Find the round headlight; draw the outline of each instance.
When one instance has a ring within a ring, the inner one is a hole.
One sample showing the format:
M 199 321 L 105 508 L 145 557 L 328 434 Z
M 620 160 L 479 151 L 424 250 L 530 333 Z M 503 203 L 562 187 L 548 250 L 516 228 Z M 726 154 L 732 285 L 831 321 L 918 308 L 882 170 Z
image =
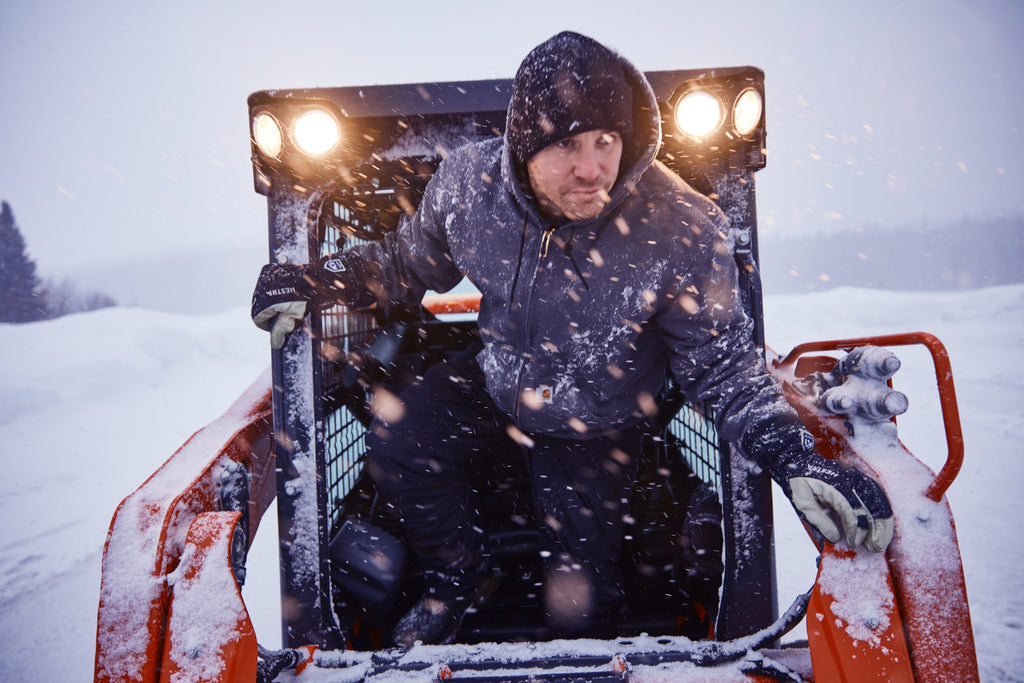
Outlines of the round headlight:
M 747 136 L 756 129 L 760 121 L 763 107 L 761 95 L 757 90 L 750 88 L 743 91 L 739 96 L 733 106 L 733 120 L 736 131 L 742 136 Z
M 322 109 L 312 109 L 300 115 L 295 122 L 293 131 L 295 140 L 299 147 L 305 152 L 312 155 L 322 155 L 335 147 L 340 139 L 340 127 L 334 116 Z
M 282 131 L 276 120 L 269 114 L 265 112 L 260 112 L 253 118 L 252 127 L 253 138 L 261 153 L 268 157 L 279 158 L 282 148 Z
M 721 123 L 722 117 L 722 109 L 719 100 L 708 92 L 697 90 L 687 94 L 678 101 L 675 108 L 675 119 L 677 127 L 683 132 L 689 135 L 700 138 L 708 135 L 717 130 Z

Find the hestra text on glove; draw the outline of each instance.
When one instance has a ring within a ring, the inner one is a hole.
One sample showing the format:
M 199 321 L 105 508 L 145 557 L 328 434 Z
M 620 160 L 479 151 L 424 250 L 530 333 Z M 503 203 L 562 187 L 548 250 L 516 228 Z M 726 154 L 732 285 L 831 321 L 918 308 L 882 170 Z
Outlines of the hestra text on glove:
M 269 264 L 262 267 L 253 292 L 251 316 L 255 323 L 259 319 L 256 324 L 267 331 L 270 327 L 270 318 L 260 315 L 273 306 L 289 302 L 310 302 L 315 296 L 315 287 L 306 274 L 307 266 L 295 264 Z

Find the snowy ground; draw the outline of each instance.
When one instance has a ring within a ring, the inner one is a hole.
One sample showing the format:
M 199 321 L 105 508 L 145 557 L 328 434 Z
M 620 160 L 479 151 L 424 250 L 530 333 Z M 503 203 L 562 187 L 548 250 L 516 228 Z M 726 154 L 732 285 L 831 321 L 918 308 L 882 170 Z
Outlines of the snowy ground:
M 91 680 L 101 552 L 114 507 L 199 428 L 217 417 L 257 376 L 269 361 L 265 336 L 252 327 L 244 308 L 214 316 L 183 316 L 136 309 L 112 309 L 29 325 L 0 325 L 0 458 L 5 474 L 0 491 L 0 681 L 84 681 Z M 1024 343 L 1024 285 L 961 292 L 922 294 L 843 289 L 813 295 L 769 297 L 766 303 L 767 338 L 774 349 L 784 352 L 800 341 L 921 330 L 932 332 L 944 340 L 952 360 L 966 443 L 965 467 L 948 494 L 960 538 L 983 682 L 1024 681 L 1024 572 L 1019 521 L 1024 518 L 1024 461 L 1018 455 L 1024 439 L 1024 371 L 1019 360 Z M 912 451 L 937 470 L 946 453 L 930 361 L 925 353 L 904 350 L 896 387 L 910 396 L 911 411 L 900 420 L 900 435 Z M 261 642 L 278 645 L 276 553 L 270 525 L 264 525 L 251 558 L 245 593 Z M 814 552 L 785 501 L 778 501 L 777 551 L 780 567 L 780 602 L 786 604 L 813 581 Z

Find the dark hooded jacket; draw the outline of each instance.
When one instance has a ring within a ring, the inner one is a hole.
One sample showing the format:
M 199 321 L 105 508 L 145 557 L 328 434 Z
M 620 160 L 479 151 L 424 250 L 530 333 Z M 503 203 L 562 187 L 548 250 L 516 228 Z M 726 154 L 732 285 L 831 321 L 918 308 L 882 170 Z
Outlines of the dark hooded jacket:
M 450 153 L 431 180 L 418 210 L 384 240 L 352 249 L 382 286 L 378 296 L 417 302 L 427 290 L 446 292 L 466 277 L 482 294 L 478 323 L 484 345 L 478 359 L 494 401 L 524 432 L 583 438 L 634 425 L 649 415 L 670 371 L 690 399 L 712 401 L 722 437 L 734 441 L 746 432 L 793 431 L 791 412 L 751 342 L 752 322 L 741 307 L 728 224 L 719 208 L 655 159 L 661 138 L 658 104 L 646 77 L 624 58 L 618 58 L 633 93 L 633 135 L 625 141 L 621 171 L 602 214 L 593 219 L 553 224 L 539 212 L 520 167 L 503 138 L 466 145 Z

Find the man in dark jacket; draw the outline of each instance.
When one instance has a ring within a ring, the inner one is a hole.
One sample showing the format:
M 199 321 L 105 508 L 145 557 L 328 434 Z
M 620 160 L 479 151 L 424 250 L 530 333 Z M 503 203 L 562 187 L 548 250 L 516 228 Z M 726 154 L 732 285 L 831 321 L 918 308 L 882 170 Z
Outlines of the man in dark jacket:
M 401 418 L 381 416 L 367 435 L 368 468 L 385 498 L 399 511 L 414 550 L 427 571 L 427 594 L 395 628 L 396 643 L 443 642 L 455 632 L 466 609 L 488 591 L 489 561 L 468 474 L 475 461 L 507 447 L 525 451 L 537 519 L 543 522 L 549 553 L 547 608 L 554 623 L 567 631 L 600 621 L 614 610 L 622 583 L 617 562 L 643 428 L 669 371 L 690 400 L 711 402 L 721 437 L 736 444 L 779 482 L 804 518 L 828 539 L 883 551 L 892 536 L 892 514 L 884 494 L 872 479 L 813 454 L 813 444 L 758 355 L 751 338 L 752 323 L 740 303 L 728 223 L 719 208 L 656 160 L 661 138 L 659 107 L 647 79 L 626 59 L 587 37 L 566 31 L 548 40 L 526 56 L 514 80 L 505 137 L 464 146 L 440 164 L 416 212 L 382 241 L 357 247 L 312 266 L 266 266 L 254 293 L 253 318 L 279 345 L 305 314 L 304 301 L 341 300 L 356 308 L 384 301 L 418 302 L 427 290 L 448 291 L 466 276 L 482 293 L 478 322 L 483 346 L 475 358 L 440 364 L 404 394 Z

